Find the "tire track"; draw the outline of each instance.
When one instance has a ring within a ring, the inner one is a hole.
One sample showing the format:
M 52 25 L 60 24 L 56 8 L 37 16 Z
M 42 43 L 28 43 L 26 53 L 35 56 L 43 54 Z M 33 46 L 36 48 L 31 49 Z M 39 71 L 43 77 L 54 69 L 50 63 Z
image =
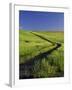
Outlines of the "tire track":
M 31 33 L 40 38 L 53 44 L 54 46 L 55 42 L 52 41 L 38 34 L 31 32 Z

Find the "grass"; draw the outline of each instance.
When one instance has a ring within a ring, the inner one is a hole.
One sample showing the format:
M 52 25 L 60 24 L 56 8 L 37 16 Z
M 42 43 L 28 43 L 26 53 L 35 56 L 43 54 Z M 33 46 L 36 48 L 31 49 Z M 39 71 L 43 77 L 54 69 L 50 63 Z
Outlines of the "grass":
M 20 55 L 20 63 L 22 63 L 25 62 L 25 60 L 34 57 L 36 55 L 42 52 L 47 50 L 47 47 L 48 49 L 55 46 L 52 45 L 52 43 L 48 42 L 32 34 L 31 32 L 25 32 L 25 31 L 20 30 L 20 39 L 19 40 L 21 41 L 19 42 L 20 44 L 19 44 L 19 47 L 20 49 L 19 50 L 21 51 L 19 52 L 20 54 L 19 55 Z M 48 48 L 48 47 L 50 47 Z M 44 42 L 44 43 L 43 43 Z
M 45 78 L 45 77 L 63 77 L 64 76 L 64 33 L 63 32 L 44 32 L 43 31 L 41 32 L 41 31 L 38 31 L 39 32 L 25 31 L 25 30 L 21 30 L 19 31 L 19 64 L 20 64 L 20 79 L 22 79 L 22 78 L 41 78 L 41 77 L 44 77 Z M 53 50 L 53 48 L 55 48 L 57 44 L 57 43 L 60 43 L 61 45 L 59 48 L 56 49 L 56 50 Z M 45 52 L 48 52 L 48 54 L 44 54 Z M 41 56 L 41 55 L 44 55 L 44 56 Z M 38 56 L 39 58 L 37 58 Z M 51 52 L 50 52 L 51 49 Z M 40 58 L 39 55 L 40 55 Z M 36 35 L 35 34 L 36 34 Z M 49 51 L 49 52 L 48 51 Z M 35 57 L 36 57 L 36 58 Z M 21 66 L 22 65 L 22 66 Z

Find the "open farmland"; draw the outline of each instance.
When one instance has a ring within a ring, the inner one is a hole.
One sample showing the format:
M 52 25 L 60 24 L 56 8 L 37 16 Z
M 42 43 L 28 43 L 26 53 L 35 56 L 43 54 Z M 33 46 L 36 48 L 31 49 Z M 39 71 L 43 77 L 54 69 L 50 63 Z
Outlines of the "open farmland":
M 40 78 L 55 77 L 63 77 L 64 75 L 64 33 L 62 32 L 52 32 L 46 31 L 48 32 L 42 31 L 31 31 L 19 30 L 19 67 L 20 65 L 19 70 L 19 77 L 20 79 L 31 78 Z

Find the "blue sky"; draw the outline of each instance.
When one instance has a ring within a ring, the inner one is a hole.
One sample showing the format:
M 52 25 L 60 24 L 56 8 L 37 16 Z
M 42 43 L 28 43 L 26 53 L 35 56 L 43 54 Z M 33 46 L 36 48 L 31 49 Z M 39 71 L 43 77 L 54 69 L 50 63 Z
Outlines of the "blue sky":
M 57 12 L 46 12 L 32 11 L 24 11 L 20 10 L 19 13 L 19 28 L 20 30 L 24 30 L 39 31 L 63 31 L 64 29 L 64 13 L 59 12 L 61 13 Z

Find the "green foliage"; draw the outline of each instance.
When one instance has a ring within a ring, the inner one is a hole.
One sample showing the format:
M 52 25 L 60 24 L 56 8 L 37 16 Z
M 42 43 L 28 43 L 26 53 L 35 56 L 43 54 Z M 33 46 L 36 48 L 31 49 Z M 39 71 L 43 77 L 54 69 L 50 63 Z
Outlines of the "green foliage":
M 32 32 L 37 34 L 55 43 L 59 43 L 57 42 L 61 43 L 61 47 L 57 49 L 52 51 L 51 53 L 47 55 L 47 57 L 40 58 L 38 59 L 39 58 L 32 60 L 34 61 L 29 61 L 36 56 L 48 51 L 52 50 L 55 46 L 56 48 L 56 44 L 52 44 L 52 43 L 41 38 L 33 34 L 29 31 L 20 30 L 19 35 L 19 63 L 22 64 L 29 63 L 30 66 L 26 66 L 29 64 L 25 65 L 24 71 L 23 69 L 22 71 L 22 75 L 26 77 L 32 77 L 34 78 L 39 77 L 37 78 L 46 77 L 63 77 L 64 75 L 64 33 L 62 32 L 40 32 L 42 31 L 38 32 Z

